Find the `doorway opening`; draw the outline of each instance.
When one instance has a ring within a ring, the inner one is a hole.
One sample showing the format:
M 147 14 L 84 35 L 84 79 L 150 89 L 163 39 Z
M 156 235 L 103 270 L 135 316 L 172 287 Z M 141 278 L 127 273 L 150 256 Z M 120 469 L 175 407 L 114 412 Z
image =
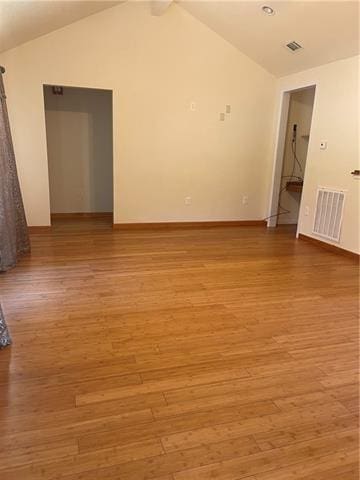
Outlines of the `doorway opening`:
M 315 93 L 315 85 L 295 90 L 284 93 L 280 120 L 278 141 L 271 204 L 271 212 L 268 218 L 268 226 L 274 226 L 285 224 L 297 226 L 299 217 L 302 193 L 304 185 L 307 155 L 310 135 Z
M 49 85 L 43 85 L 49 177 L 50 205 L 51 220 L 60 219 L 98 218 L 112 224 L 113 212 L 113 132 L 112 91 L 88 88 L 68 87 Z

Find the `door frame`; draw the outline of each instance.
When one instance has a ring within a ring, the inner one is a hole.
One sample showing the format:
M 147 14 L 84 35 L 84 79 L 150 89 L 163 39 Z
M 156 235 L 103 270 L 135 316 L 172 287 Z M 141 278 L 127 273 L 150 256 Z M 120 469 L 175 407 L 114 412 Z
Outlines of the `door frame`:
M 309 82 L 297 86 L 291 89 L 287 88 L 280 91 L 280 97 L 278 105 L 278 115 L 275 136 L 276 140 L 274 152 L 271 189 L 268 208 L 267 221 L 267 227 L 277 227 L 277 218 L 281 181 L 282 171 L 286 137 L 288 119 L 291 93 L 314 87 L 315 90 L 311 123 L 313 118 L 317 92 L 317 82 Z M 297 224 L 296 239 L 299 235 L 300 220 Z M 301 212 L 302 208 L 303 194 L 301 196 L 299 212 Z M 305 169 L 303 188 L 304 188 L 306 180 L 306 169 Z M 312 128 L 310 128 L 309 146 L 310 146 L 311 132 Z
M 49 225 L 52 226 L 52 216 L 58 215 L 51 213 L 50 195 L 50 178 L 49 163 L 47 143 L 46 109 L 45 96 L 45 87 L 60 86 L 64 88 L 90 90 L 97 90 L 106 91 L 111 93 L 111 111 L 112 133 L 112 212 L 107 212 L 102 216 L 107 216 L 111 213 L 112 225 L 114 225 L 115 211 L 115 173 L 114 150 L 114 145 L 115 141 L 114 134 L 114 90 L 113 88 L 94 86 L 82 86 L 64 83 L 65 82 L 55 83 L 50 83 L 46 82 L 41 84 L 42 92 L 42 102 L 43 106 L 42 109 L 44 117 L 45 138 L 47 174 L 48 186 L 49 214 Z M 64 218 L 98 217 L 101 216 L 101 212 L 94 212 L 93 216 L 89 211 L 90 214 L 63 214 Z M 59 218 L 62 214 L 58 213 Z

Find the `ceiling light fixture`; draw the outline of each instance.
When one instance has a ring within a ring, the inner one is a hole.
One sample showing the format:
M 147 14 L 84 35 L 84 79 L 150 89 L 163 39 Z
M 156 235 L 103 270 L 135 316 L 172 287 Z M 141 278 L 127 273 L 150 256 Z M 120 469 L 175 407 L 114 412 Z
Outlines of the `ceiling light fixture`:
M 263 6 L 262 9 L 262 11 L 266 14 L 271 16 L 275 14 L 275 13 L 274 9 L 269 6 Z

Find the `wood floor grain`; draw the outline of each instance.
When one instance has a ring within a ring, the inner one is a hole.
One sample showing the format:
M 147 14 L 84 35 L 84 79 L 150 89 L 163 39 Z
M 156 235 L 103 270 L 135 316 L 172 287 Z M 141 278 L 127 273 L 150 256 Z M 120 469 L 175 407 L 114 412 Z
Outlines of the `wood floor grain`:
M 358 267 L 351 259 L 333 254 L 308 243 L 296 241 L 292 226 L 269 230 L 262 227 L 241 227 L 122 231 L 112 229 L 107 218 L 55 219 L 52 231 L 32 236 L 32 253 L 13 270 L 0 276 L 0 296 L 13 339 L 13 346 L 0 352 L 0 479 L 6 480 L 358 480 Z

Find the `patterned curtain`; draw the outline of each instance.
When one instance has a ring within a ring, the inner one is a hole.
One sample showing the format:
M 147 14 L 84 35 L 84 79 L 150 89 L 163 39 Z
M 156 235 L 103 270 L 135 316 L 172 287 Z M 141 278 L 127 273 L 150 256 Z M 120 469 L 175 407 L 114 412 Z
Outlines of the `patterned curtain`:
M 8 330 L 3 314 L 1 307 L 1 303 L 0 306 L 0 349 L 10 344 L 11 343 L 11 339 Z
M 11 135 L 1 68 L 0 69 L 0 272 L 4 272 L 15 265 L 19 256 L 30 251 L 30 246 L 27 227 L 24 210 L 17 173 L 14 152 Z M 0 348 L 8 344 L 10 340 L 0 305 Z

